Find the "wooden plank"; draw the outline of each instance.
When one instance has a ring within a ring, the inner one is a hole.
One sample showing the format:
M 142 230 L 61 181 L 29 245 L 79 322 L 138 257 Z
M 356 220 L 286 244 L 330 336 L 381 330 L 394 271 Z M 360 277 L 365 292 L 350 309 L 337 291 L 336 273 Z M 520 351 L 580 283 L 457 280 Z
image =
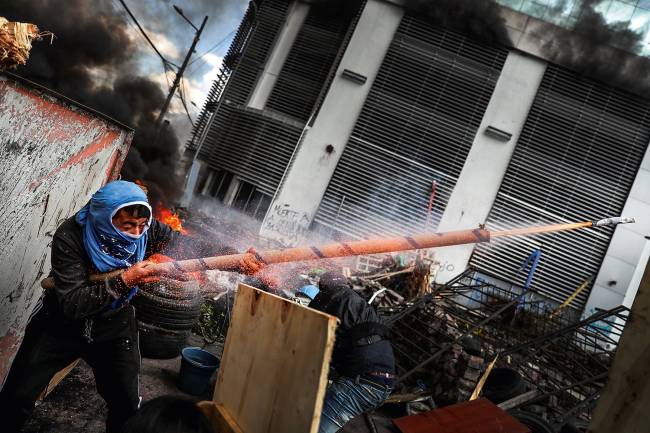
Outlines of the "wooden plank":
M 215 389 L 214 401 L 226 409 L 245 433 L 287 432 L 317 433 L 326 388 L 330 357 L 333 347 L 337 322 L 336 318 L 242 284 L 238 290 Z
M 223 406 L 219 405 L 212 401 L 200 401 L 197 405 L 208 419 L 215 432 L 224 433 L 244 433 L 233 418 Z
M 592 433 L 609 433 L 613 432 L 630 433 L 645 433 L 649 431 L 650 421 L 650 366 L 650 340 L 647 335 L 650 328 L 650 261 L 648 261 L 643 272 L 636 296 L 632 305 L 630 315 L 620 340 L 612 367 L 610 368 L 608 382 L 603 390 L 591 420 L 588 431 Z M 644 250 L 644 259 L 647 260 L 647 250 Z
M 78 363 L 81 359 L 77 359 L 54 375 L 44 390 L 40 394 L 36 400 L 44 400 L 54 389 L 73 369 Z
M 539 392 L 536 388 L 532 390 L 524 393 L 496 405 L 503 410 L 507 411 L 516 407 L 520 406 L 525 403 L 537 397 Z

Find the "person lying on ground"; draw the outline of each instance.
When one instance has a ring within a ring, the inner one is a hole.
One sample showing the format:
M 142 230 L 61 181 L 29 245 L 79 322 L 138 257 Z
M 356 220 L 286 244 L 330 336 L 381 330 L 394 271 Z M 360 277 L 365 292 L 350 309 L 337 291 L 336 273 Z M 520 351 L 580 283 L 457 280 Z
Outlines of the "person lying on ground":
M 108 405 L 107 433 L 118 433 L 123 424 L 136 410 L 139 403 L 138 376 L 140 365 L 137 324 L 134 309 L 129 303 L 140 285 L 158 279 L 146 259 L 152 255 L 176 248 L 173 254 L 198 254 L 215 255 L 215 251 L 198 251 L 194 248 L 178 248 L 184 236 L 152 218 L 152 213 L 145 191 L 134 183 L 116 180 L 96 191 L 87 205 L 60 225 L 53 236 L 51 260 L 55 288 L 45 291 L 40 308 L 27 326 L 24 338 L 0 395 L 0 417 L 5 432 L 18 432 L 33 409 L 37 397 L 56 373 L 78 358 L 82 358 L 92 367 L 98 391 Z M 237 270 L 247 274 L 253 274 L 263 266 L 254 253 L 245 254 Z M 94 282 L 88 280 L 90 274 L 110 272 L 122 268 L 127 268 L 121 275 Z
M 340 320 L 332 356 L 332 365 L 334 372 L 331 383 L 327 389 L 320 420 L 319 433 L 333 433 L 337 431 L 353 418 L 378 407 L 387 399 L 393 389 L 395 368 L 394 354 L 389 338 L 389 329 L 384 325 L 376 311 L 350 287 L 348 280 L 344 275 L 334 272 L 326 272 L 321 276 L 318 286 L 308 285 L 298 291 L 312 299 L 308 306 L 336 317 Z

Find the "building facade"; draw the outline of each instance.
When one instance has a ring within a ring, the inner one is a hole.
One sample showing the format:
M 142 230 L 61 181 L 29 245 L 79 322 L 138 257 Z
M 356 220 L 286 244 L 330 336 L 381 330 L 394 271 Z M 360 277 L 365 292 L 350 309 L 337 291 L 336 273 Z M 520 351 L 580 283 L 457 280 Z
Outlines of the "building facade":
M 527 12 L 525 2 L 503 2 L 500 13 L 511 41 L 510 45 L 488 45 L 463 34 L 431 24 L 427 18 L 402 6 L 401 2 L 384 0 L 350 1 L 335 11 L 320 2 L 265 0 L 251 3 L 212 89 L 188 147 L 199 163 L 190 175 L 189 191 L 216 199 L 261 220 L 261 235 L 288 245 L 300 243 L 310 231 L 336 239 L 472 228 L 484 223 L 496 230 L 529 225 L 600 219 L 623 214 L 638 218 L 636 224 L 600 230 L 581 231 L 499 240 L 488 244 L 442 248 L 435 255 L 442 265 L 437 277 L 442 283 L 472 264 L 488 276 L 515 283 L 522 281 L 521 262 L 537 247 L 543 254 L 532 288 L 557 304 L 566 300 L 585 280 L 591 283 L 570 302 L 573 309 L 589 312 L 630 302 L 634 288 L 630 284 L 650 232 L 650 100 L 584 76 L 549 61 L 544 45 L 555 32 L 567 32 L 561 23 Z

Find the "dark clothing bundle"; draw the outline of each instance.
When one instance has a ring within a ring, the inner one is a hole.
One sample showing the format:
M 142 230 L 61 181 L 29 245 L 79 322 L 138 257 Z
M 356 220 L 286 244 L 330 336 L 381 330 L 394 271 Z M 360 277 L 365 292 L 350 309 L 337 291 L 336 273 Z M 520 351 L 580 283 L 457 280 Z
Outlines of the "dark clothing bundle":
M 332 357 L 332 365 L 338 374 L 352 378 L 370 373 L 394 373 L 394 356 L 391 344 L 388 338 L 388 328 L 383 324 L 375 309 L 371 306 L 352 289 L 346 285 L 340 285 L 336 287 L 327 287 L 321 282 L 319 294 L 310 302 L 309 307 L 337 317 L 341 320 L 337 332 L 337 336 Z
M 111 304 L 130 290 L 119 276 L 98 282 L 88 282 L 88 275 L 96 272 L 84 247 L 82 229 L 72 216 L 60 225 L 54 236 L 52 246 L 52 275 L 55 281 L 55 289 L 45 293 L 42 307 L 28 325 L 24 339 L 0 395 L 0 416 L 4 431 L 18 432 L 33 408 L 35 400 L 47 385 L 54 374 L 78 358 L 83 358 L 93 370 L 98 391 L 108 405 L 107 433 L 119 432 L 123 423 L 136 411 L 139 402 L 138 377 L 140 362 L 137 325 L 134 308 L 128 304 L 112 310 Z M 178 259 L 190 256 L 215 255 L 214 246 L 183 238 L 183 246 L 179 241 L 182 236 L 167 226 L 154 220 L 150 228 L 145 258 L 157 253 L 164 253 Z

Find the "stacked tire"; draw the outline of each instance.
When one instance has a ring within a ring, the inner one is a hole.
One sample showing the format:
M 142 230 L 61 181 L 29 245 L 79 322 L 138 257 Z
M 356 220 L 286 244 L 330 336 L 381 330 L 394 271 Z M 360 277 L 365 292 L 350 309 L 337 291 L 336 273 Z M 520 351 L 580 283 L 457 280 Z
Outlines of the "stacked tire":
M 142 355 L 147 358 L 162 359 L 167 359 L 176 357 L 187 343 L 191 329 L 198 320 L 201 309 L 202 299 L 197 281 L 180 281 L 163 278 L 160 282 L 143 285 L 132 302 L 136 310 L 136 315 L 140 332 L 140 348 Z

